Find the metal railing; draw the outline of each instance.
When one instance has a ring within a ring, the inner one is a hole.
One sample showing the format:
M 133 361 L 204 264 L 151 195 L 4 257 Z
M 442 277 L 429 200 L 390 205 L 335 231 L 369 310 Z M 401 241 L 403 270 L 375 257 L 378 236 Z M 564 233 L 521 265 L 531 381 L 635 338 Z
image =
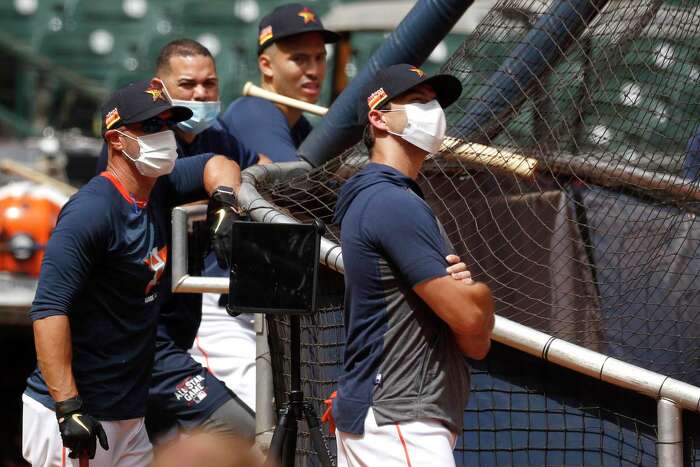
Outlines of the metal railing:
M 676 467 L 683 464 L 683 443 L 682 410 L 700 412 L 700 388 L 675 379 L 622 361 L 588 349 L 525 326 L 503 317 L 496 316 L 493 340 L 544 360 L 616 386 L 639 393 L 657 400 L 657 451 L 658 465 L 664 467 Z M 297 223 L 295 219 L 281 212 L 257 192 L 257 185 L 280 182 L 302 174 L 311 168 L 307 162 L 291 162 L 271 165 L 256 165 L 245 170 L 242 175 L 242 185 L 239 195 L 239 204 L 255 221 L 271 223 Z M 228 278 L 196 277 L 187 274 L 187 234 L 189 221 L 203 218 L 207 207 L 203 205 L 194 205 L 174 208 L 172 217 L 173 241 L 173 292 L 209 292 L 228 293 Z M 320 249 L 320 259 L 323 264 L 340 273 L 344 273 L 341 248 L 333 241 L 323 238 Z M 266 401 L 258 400 L 256 404 L 256 415 L 259 433 L 269 431 L 274 419 L 271 398 Z M 257 384 L 263 386 L 272 384 L 271 366 L 258 360 L 256 380 Z M 263 338 L 265 348 L 258 348 L 258 354 L 263 356 L 270 352 Z M 262 320 L 256 315 L 259 329 L 263 328 Z

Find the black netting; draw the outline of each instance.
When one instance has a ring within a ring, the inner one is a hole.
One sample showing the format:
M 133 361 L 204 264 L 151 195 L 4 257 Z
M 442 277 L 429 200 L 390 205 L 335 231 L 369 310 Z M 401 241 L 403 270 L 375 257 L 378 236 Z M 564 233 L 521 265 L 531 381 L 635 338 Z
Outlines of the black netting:
M 700 125 L 700 3 L 696 1 L 590 1 L 601 8 L 584 26 L 558 38 L 557 50 L 536 50 L 512 58 L 511 50 L 532 43 L 532 33 L 555 8 L 586 1 L 501 0 L 443 68 L 463 81 L 464 95 L 447 111 L 449 136 L 480 143 L 436 155 L 425 164 L 419 181 L 429 202 L 476 279 L 487 282 L 493 290 L 498 314 L 585 347 L 696 385 L 700 385 L 699 345 L 700 331 L 700 224 L 695 220 L 699 207 L 700 150 L 695 150 L 691 140 Z M 646 418 L 649 408 L 627 407 L 623 410 L 606 403 L 603 390 L 598 398 L 574 391 L 570 381 L 545 381 L 547 374 L 517 379 L 497 351 L 475 370 L 473 396 L 464 417 L 468 427 L 459 453 L 468 464 L 556 464 L 654 464 L 654 417 Z M 337 192 L 343 181 L 367 162 L 367 151 L 359 145 L 304 177 L 265 189 L 265 196 L 300 219 L 320 218 L 330 225 Z M 343 355 L 331 350 L 343 336 L 339 311 L 332 320 L 307 323 L 315 342 L 307 350 L 309 378 L 317 378 L 309 387 L 319 399 L 333 389 L 332 377 Z M 521 160 L 525 156 L 537 163 L 534 176 L 517 175 L 494 164 Z M 483 109 L 497 106 L 499 97 L 509 96 L 508 105 L 484 120 Z M 536 73 L 528 79 L 508 77 L 510 69 Z M 694 462 L 695 442 L 688 438 L 686 460 Z M 337 239 L 337 226 L 331 225 L 331 237 Z M 511 66 L 498 70 L 509 59 Z

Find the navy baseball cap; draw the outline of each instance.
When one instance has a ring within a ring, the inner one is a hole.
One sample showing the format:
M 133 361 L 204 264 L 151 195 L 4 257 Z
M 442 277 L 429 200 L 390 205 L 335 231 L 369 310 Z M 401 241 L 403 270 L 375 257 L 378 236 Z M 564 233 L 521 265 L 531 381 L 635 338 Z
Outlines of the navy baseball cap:
M 265 48 L 277 41 L 288 37 L 304 33 L 313 32 L 317 32 L 321 33 L 326 43 L 330 43 L 337 42 L 341 37 L 336 33 L 325 29 L 317 14 L 310 8 L 298 3 L 292 3 L 279 6 L 270 13 L 261 19 L 258 30 L 258 55 L 260 55 Z
M 419 68 L 409 64 L 396 64 L 378 71 L 364 88 L 364 96 L 366 100 L 361 101 L 358 108 L 358 113 L 361 120 L 366 117 L 367 113 L 371 110 L 383 108 L 393 99 L 411 89 L 421 84 L 429 84 L 434 91 L 441 106 L 446 108 L 458 99 L 462 91 L 462 85 L 456 77 L 446 74 L 438 74 L 429 77 Z
M 191 109 L 181 106 L 173 106 L 162 84 L 158 79 L 135 82 L 116 90 L 102 107 L 102 136 L 108 130 L 122 126 L 144 121 L 165 111 L 171 111 L 170 121 L 177 122 L 187 120 L 193 116 Z

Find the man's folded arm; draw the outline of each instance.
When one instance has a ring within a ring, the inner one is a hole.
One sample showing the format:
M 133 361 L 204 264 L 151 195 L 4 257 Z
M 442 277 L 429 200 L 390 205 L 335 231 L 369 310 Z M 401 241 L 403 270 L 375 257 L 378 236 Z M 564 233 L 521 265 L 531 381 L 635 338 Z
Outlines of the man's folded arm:
M 493 302 L 490 289 L 486 284 L 479 282 L 469 284 L 454 280 L 450 275 L 426 280 L 416 285 L 412 288 L 426 303 L 452 330 L 459 348 L 468 357 L 479 360 L 485 357 L 490 348 L 490 339 L 494 324 Z

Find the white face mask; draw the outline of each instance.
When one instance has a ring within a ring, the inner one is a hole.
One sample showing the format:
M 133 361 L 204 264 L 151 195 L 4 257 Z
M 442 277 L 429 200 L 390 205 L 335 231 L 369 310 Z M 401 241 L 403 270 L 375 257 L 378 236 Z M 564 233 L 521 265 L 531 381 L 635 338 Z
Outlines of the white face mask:
M 129 159 L 133 161 L 137 169 L 143 176 L 156 178 L 171 173 L 173 169 L 178 156 L 177 151 L 177 145 L 174 134 L 171 130 L 166 130 L 156 133 L 140 136 L 136 138 L 116 130 L 117 132 L 126 137 L 136 140 L 139 146 L 139 155 L 135 158 L 122 149 L 122 151 Z
M 171 99 L 172 104 L 176 106 L 182 106 L 188 108 L 192 111 L 193 115 L 190 119 L 177 124 L 178 128 L 188 133 L 198 134 L 211 126 L 220 112 L 220 101 L 191 101 Z
M 405 127 L 402 133 L 396 133 L 389 130 L 388 132 L 400 137 L 406 141 L 423 150 L 431 154 L 438 152 L 444 138 L 446 130 L 446 120 L 444 112 L 437 100 L 434 99 L 426 103 L 413 103 L 405 104 L 403 109 L 381 110 L 384 112 L 405 111 L 407 122 Z

